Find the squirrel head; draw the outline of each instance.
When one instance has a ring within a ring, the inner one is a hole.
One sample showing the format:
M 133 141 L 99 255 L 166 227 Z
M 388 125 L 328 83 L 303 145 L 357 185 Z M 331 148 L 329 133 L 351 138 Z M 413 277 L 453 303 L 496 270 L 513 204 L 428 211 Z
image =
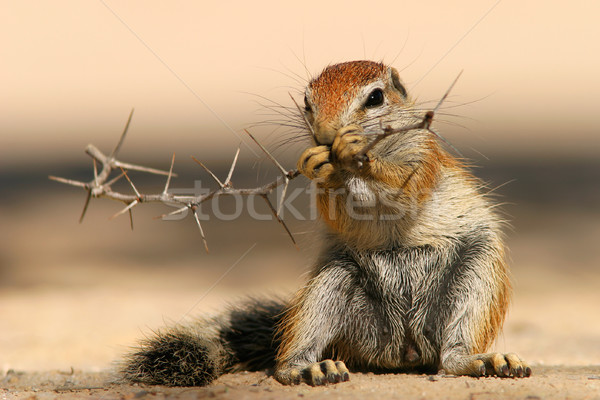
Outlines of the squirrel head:
M 305 97 L 305 111 L 308 122 L 312 125 L 317 145 L 331 145 L 339 129 L 349 125 L 360 125 L 366 133 L 377 133 L 381 131 L 382 126 L 394 126 L 404 119 L 402 114 L 412 105 L 411 101 L 396 69 L 377 62 L 367 61 L 352 61 L 329 66 L 322 71 L 320 75 L 311 81 L 306 88 Z M 405 116 L 410 118 L 410 112 Z

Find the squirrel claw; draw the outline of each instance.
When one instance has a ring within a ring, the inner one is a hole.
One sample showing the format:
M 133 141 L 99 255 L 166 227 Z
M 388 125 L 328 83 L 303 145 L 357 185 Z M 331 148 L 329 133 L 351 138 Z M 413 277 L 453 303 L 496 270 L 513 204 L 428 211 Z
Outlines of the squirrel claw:
M 331 173 L 333 169 L 330 163 L 330 151 L 329 147 L 323 145 L 321 146 L 313 147 L 306 150 L 304 152 L 298 160 L 297 167 L 300 173 L 312 180 L 317 179 L 324 179 Z
M 357 155 L 363 150 L 367 143 L 367 139 L 363 134 L 363 128 L 357 125 L 349 125 L 339 130 L 336 135 L 331 150 L 333 161 L 350 170 L 360 170 L 364 165 L 364 161 L 368 160 L 368 155 L 363 156 L 364 159 L 357 160 Z
M 456 364 L 449 368 L 444 369 L 452 375 L 469 375 L 478 377 L 487 376 L 508 377 L 517 378 L 530 377 L 532 372 L 530 367 L 514 353 L 505 354 L 497 353 L 488 353 L 484 354 L 477 354 L 468 357 L 472 359 L 462 360 L 453 364 Z
M 319 362 L 310 364 L 302 369 L 294 367 L 276 371 L 275 378 L 281 383 L 285 385 L 295 385 L 304 382 L 312 386 L 320 386 L 328 384 L 332 384 L 349 381 L 349 372 L 343 361 L 334 361 L 329 359 Z

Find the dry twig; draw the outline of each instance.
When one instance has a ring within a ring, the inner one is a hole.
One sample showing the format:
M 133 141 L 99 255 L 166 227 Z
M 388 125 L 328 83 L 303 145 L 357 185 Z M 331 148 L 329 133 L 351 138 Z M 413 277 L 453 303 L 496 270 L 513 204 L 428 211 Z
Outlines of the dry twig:
M 226 178 L 223 182 L 205 165 L 194 157 L 191 158 L 202 167 L 218 184 L 220 188 L 198 195 L 175 195 L 169 192 L 169 187 L 172 177 L 177 176 L 173 171 L 175 154 L 172 158 L 169 171 L 165 171 L 119 161 L 117 157 L 126 137 L 133 114 L 132 109 L 118 143 L 108 157 L 92 144 L 88 145 L 85 151 L 92 159 L 94 176 L 91 181 L 85 182 L 53 176 L 48 176 L 52 180 L 84 189 L 87 195 L 79 221 L 82 222 L 92 198 L 106 198 L 125 203 L 125 207 L 111 217 L 111 219 L 128 212 L 130 217 L 131 227 L 133 229 L 132 209 L 143 203 L 162 203 L 178 207 L 173 211 L 155 218 L 163 218 L 179 214 L 190 210 L 199 229 L 205 249 L 208 253 L 207 241 L 198 215 L 199 205 L 217 196 L 227 195 L 258 196 L 264 199 L 275 218 L 283 227 L 292 241 L 296 245 L 293 235 L 281 217 L 281 213 L 289 182 L 300 174 L 296 169 L 286 171 L 276 159 L 249 131 L 245 130 L 248 135 L 273 163 L 281 173 L 277 179 L 262 186 L 253 188 L 234 188 L 231 180 L 240 151 L 238 147 Z M 434 109 L 426 112 L 420 122 L 398 129 L 382 127 L 383 132 L 379 134 L 354 157 L 360 167 L 368 158 L 367 153 L 382 140 L 391 135 L 417 129 L 425 129 L 439 138 L 458 152 L 455 148 L 436 132 L 431 127 L 435 113 L 444 101 L 460 76 L 460 73 Z M 140 193 L 126 171 L 138 171 L 167 177 L 164 189 L 161 193 L 149 194 Z M 134 193 L 129 194 L 113 191 L 111 186 L 123 177 L 127 179 Z M 280 185 L 284 185 L 277 209 L 272 205 L 269 195 Z M 314 137 L 314 132 L 308 121 L 304 118 L 307 127 Z M 110 179 L 111 173 L 119 169 L 121 173 Z M 304 115 L 296 101 L 294 101 L 299 112 Z M 98 173 L 98 164 L 102 167 Z
M 160 216 L 159 218 L 180 214 L 187 210 L 191 210 L 202 237 L 205 248 L 208 252 L 207 242 L 197 212 L 201 204 L 217 196 L 226 195 L 259 196 L 265 200 L 271 210 L 275 210 L 268 196 L 280 185 L 284 185 L 284 194 L 290 181 L 299 175 L 297 170 L 286 171 L 268 151 L 248 132 L 249 136 L 253 139 L 278 168 L 282 174 L 277 179 L 260 187 L 254 188 L 234 188 L 231 180 L 237 161 L 240 149 L 237 150 L 225 181 L 221 182 L 212 171 L 199 161 L 194 158 L 193 159 L 204 168 L 219 185 L 219 188 L 203 194 L 193 196 L 187 195 L 175 195 L 169 192 L 169 185 L 173 176 L 174 154 L 169 171 L 156 169 L 118 161 L 117 157 L 126 136 L 133 113 L 133 109 L 117 145 L 108 157 L 92 144 L 88 145 L 85 152 L 93 158 L 94 172 L 94 177 L 90 182 L 85 182 L 53 176 L 49 176 L 49 179 L 73 186 L 83 188 L 87 193 L 86 199 L 80 220 L 82 222 L 92 198 L 107 198 L 125 203 L 126 207 L 113 215 L 111 219 L 128 212 L 131 214 L 132 209 L 142 203 L 162 203 L 177 206 L 177 210 Z M 161 193 L 149 194 L 141 194 L 127 174 L 128 169 L 153 174 L 168 176 L 164 189 Z M 126 178 L 135 194 L 127 194 L 111 190 L 111 186 L 122 177 Z M 275 212 L 275 217 L 283 226 L 295 245 L 295 240 L 285 223 L 280 217 L 280 212 Z M 120 170 L 122 172 L 114 178 L 109 180 L 111 173 L 116 170 Z M 101 167 L 101 172 L 97 173 L 97 162 Z

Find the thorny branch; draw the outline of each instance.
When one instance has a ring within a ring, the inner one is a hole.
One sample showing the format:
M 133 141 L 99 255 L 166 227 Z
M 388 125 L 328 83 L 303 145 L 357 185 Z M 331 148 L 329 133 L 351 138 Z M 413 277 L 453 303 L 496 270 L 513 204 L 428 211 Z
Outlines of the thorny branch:
M 80 220 L 82 222 L 89 205 L 91 198 L 107 198 L 125 203 L 125 207 L 111 217 L 111 219 L 127 212 L 131 215 L 131 210 L 142 203 L 155 203 L 159 202 L 179 207 L 174 211 L 160 216 L 159 218 L 179 214 L 187 210 L 191 210 L 201 235 L 205 247 L 208 252 L 207 242 L 197 212 L 200 205 L 216 196 L 227 195 L 257 195 L 264 199 L 270 209 L 274 210 L 268 195 L 280 185 L 284 185 L 284 194 L 290 181 L 299 175 L 297 170 L 286 171 L 266 149 L 261 145 L 248 133 L 251 137 L 280 170 L 281 174 L 276 180 L 257 188 L 234 188 L 231 179 L 234 170 L 236 165 L 240 149 L 238 148 L 225 181 L 221 182 L 212 171 L 199 161 L 193 158 L 197 163 L 205 169 L 218 184 L 219 188 L 206 193 L 194 196 L 187 195 L 175 195 L 169 192 L 169 187 L 172 177 L 177 175 L 173 171 L 175 156 L 173 155 L 169 172 L 119 161 L 117 157 L 126 136 L 133 113 L 133 109 L 117 145 L 108 157 L 92 144 L 88 145 L 85 151 L 92 158 L 94 167 L 94 177 L 90 182 L 85 182 L 53 176 L 48 177 L 53 180 L 73 186 L 80 187 L 88 192 Z M 141 194 L 127 174 L 128 170 L 138 171 L 167 176 L 164 189 L 161 193 L 151 194 Z M 124 176 L 133 190 L 134 194 L 129 194 L 113 191 L 111 186 Z M 294 244 L 297 244 L 290 231 L 279 216 L 280 212 L 274 212 L 277 221 L 282 224 Z M 109 180 L 110 175 L 115 169 L 122 172 L 114 178 Z M 98 162 L 101 166 L 101 170 L 98 174 L 97 167 Z
M 85 182 L 49 175 L 49 179 L 72 186 L 83 188 L 88 193 L 78 222 L 83 221 L 92 198 L 106 198 L 125 203 L 125 207 L 111 217 L 111 219 L 128 212 L 131 226 L 133 230 L 132 209 L 143 203 L 162 203 L 178 207 L 173 211 L 156 217 L 162 218 L 183 213 L 190 210 L 199 229 L 205 249 L 208 253 L 207 241 L 198 214 L 198 210 L 201 204 L 215 197 L 224 195 L 259 196 L 264 199 L 275 218 L 281 224 L 295 246 L 295 239 L 280 215 L 289 183 L 300 174 L 298 170 L 286 170 L 276 159 L 249 131 L 245 130 L 248 135 L 273 163 L 280 172 L 280 176 L 273 181 L 256 188 L 234 188 L 231 180 L 240 151 L 238 147 L 225 181 L 221 181 L 212 171 L 196 158 L 192 157 L 218 184 L 220 188 L 198 195 L 175 195 L 169 192 L 169 187 L 172 177 L 178 176 L 172 172 L 176 155 L 172 156 L 170 167 L 168 171 L 161 170 L 123 162 L 116 159 L 125 140 L 134 110 L 132 109 L 124 129 L 117 144 L 108 157 L 91 143 L 84 150 L 92 159 L 94 176 L 92 180 Z M 434 115 L 446 98 L 460 76 L 460 73 L 434 109 L 426 112 L 420 122 L 396 130 L 389 126 L 382 128 L 383 132 L 379 134 L 354 157 L 360 168 L 368 159 L 367 153 L 382 140 L 391 135 L 410 131 L 416 129 L 424 129 L 435 135 L 460 154 L 452 145 L 431 128 Z M 149 194 L 140 193 L 126 171 L 138 171 L 167 177 L 164 189 L 161 193 Z M 125 176 L 135 194 L 127 194 L 111 190 L 111 186 Z M 284 185 L 277 209 L 268 197 L 280 185 Z M 113 171 L 121 171 L 115 178 L 109 179 Z M 313 129 L 305 118 L 306 125 L 314 137 Z M 296 101 L 292 98 L 301 113 L 302 111 Z M 98 173 L 98 164 L 102 167 Z

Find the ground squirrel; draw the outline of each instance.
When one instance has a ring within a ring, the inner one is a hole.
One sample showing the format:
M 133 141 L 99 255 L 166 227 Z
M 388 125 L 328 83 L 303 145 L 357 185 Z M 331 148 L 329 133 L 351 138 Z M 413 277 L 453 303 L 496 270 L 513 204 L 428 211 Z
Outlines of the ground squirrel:
M 179 385 L 206 385 L 224 372 L 273 368 L 275 379 L 282 383 L 319 385 L 349 380 L 349 369 L 364 370 L 412 371 L 477 376 L 528 377 L 532 370 L 515 354 L 485 353 L 501 329 L 511 293 L 500 228 L 501 222 L 481 189 L 481 183 L 469 174 L 461 163 L 442 149 L 435 136 L 423 129 L 387 136 L 369 151 L 366 162 L 358 164 L 356 157 L 369 140 L 369 134 L 381 133 L 382 127 L 400 128 L 421 121 L 424 112 L 416 110 L 395 69 L 378 62 L 354 61 L 329 66 L 306 86 L 304 118 L 314 133 L 312 144 L 298 160 L 298 170 L 318 185 L 317 206 L 326 226 L 323 247 L 306 285 L 289 301 L 251 300 L 217 316 L 159 332 L 144 341 L 127 359 L 123 370 L 127 379 L 152 384 Z

